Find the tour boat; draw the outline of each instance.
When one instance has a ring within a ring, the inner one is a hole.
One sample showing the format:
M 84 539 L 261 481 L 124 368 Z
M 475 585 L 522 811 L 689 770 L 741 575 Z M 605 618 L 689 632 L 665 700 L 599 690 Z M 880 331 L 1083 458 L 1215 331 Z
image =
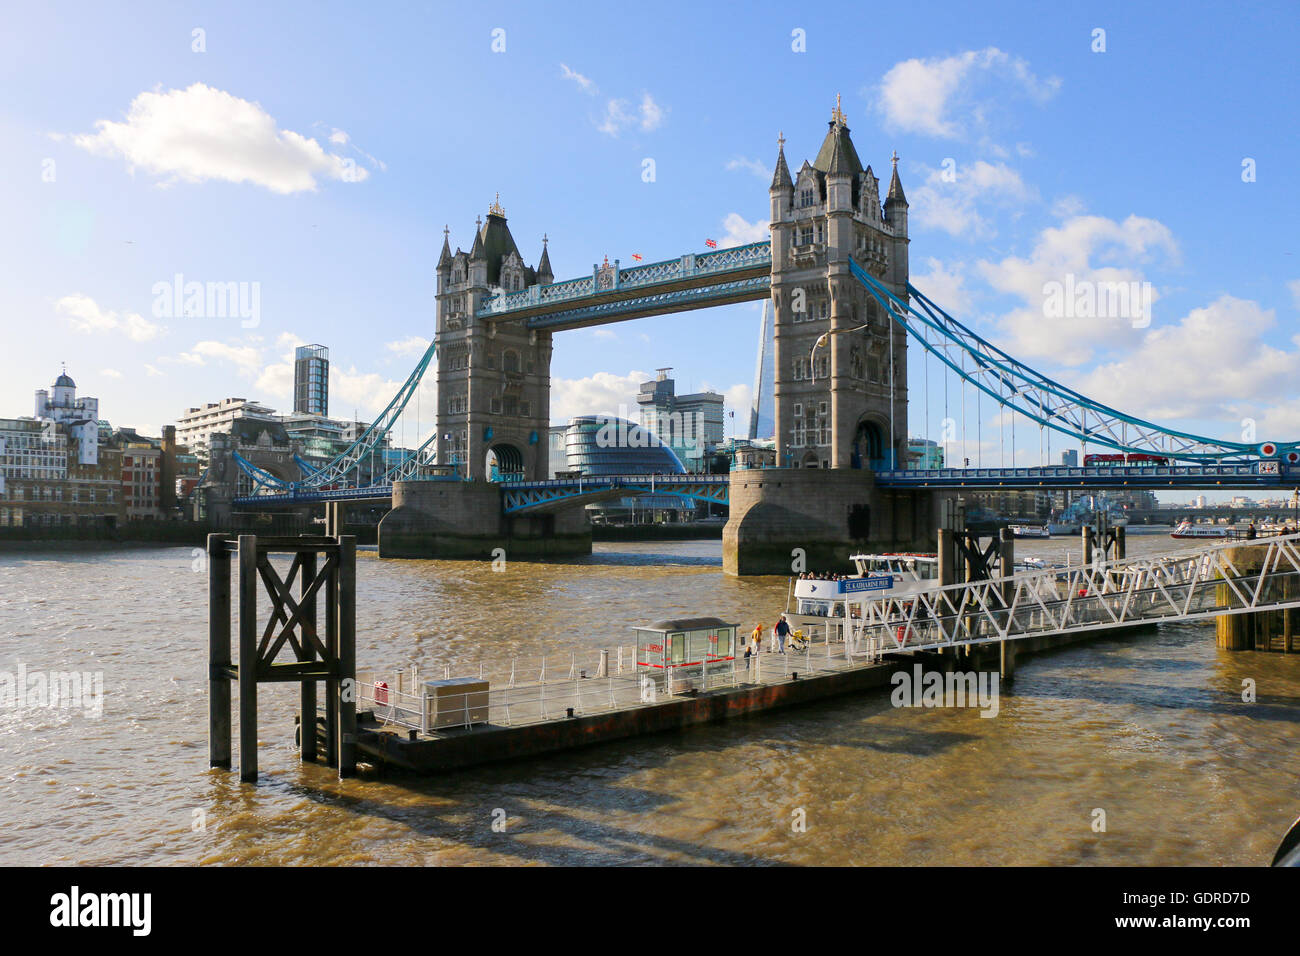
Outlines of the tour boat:
M 1212 539 L 1226 539 L 1235 537 L 1234 529 L 1224 526 L 1199 525 L 1185 519 L 1177 525 L 1169 535 L 1173 538 Z
M 808 578 L 795 580 L 785 616 L 792 627 L 822 625 L 830 618 L 843 617 L 846 600 L 852 597 L 886 598 L 915 593 L 938 586 L 938 562 L 936 553 L 898 552 L 894 553 L 858 554 L 850 556 L 858 573 L 837 580 Z
M 1015 538 L 1051 538 L 1051 532 L 1046 525 L 1036 524 L 1010 524 L 1008 526 Z

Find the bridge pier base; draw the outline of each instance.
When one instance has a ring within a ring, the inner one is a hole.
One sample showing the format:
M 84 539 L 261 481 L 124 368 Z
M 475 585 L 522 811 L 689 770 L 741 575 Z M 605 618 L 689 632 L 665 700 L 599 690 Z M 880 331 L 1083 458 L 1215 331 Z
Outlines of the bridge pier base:
M 802 571 L 852 571 L 849 555 L 862 550 L 901 550 L 932 551 L 941 516 L 940 502 L 951 494 L 932 490 L 896 491 L 876 488 L 870 471 L 851 469 L 762 469 L 738 469 L 730 474 L 730 516 L 723 532 L 723 567 L 727 575 L 788 575 Z
M 393 508 L 378 524 L 378 553 L 381 558 L 493 560 L 499 558 L 523 560 L 591 554 L 591 525 L 583 507 L 569 507 L 551 513 L 508 516 L 503 513 L 500 484 L 478 480 L 474 481 L 398 481 L 393 486 Z

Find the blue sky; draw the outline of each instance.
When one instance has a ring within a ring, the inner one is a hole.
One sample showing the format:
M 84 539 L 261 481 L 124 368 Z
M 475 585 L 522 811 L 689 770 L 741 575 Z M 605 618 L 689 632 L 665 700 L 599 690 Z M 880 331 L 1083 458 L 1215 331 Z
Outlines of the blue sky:
M 331 413 L 373 415 L 406 375 L 433 329 L 434 266 L 446 223 L 454 246 L 470 247 L 474 221 L 499 192 L 521 252 L 534 264 L 546 233 L 557 279 L 586 274 L 603 256 L 652 260 L 763 235 L 778 130 L 793 167 L 815 154 L 838 92 L 861 157 L 885 177 L 895 148 L 911 207 L 912 282 L 1018 358 L 1125 410 L 1200 433 L 1239 441 L 1248 418 L 1260 438 L 1300 439 L 1300 271 L 1295 4 L 1089 4 L 1061 11 L 1034 4 L 752 5 L 427 5 L 58 3 L 14 9 L 0 38 L 0 196 L 5 346 L 0 353 L 0 415 L 30 414 L 33 389 L 50 384 L 62 361 L 110 421 L 155 433 L 189 406 L 235 394 L 290 407 L 288 354 L 295 343 L 324 342 L 334 359 Z M 680 389 L 714 387 L 743 410 L 752 383 L 758 306 L 750 304 L 559 334 L 552 368 L 555 418 L 629 403 L 642 373 L 673 365 Z M 1149 281 L 1156 294 L 1149 328 L 1121 320 L 1044 318 L 1041 285 L 1068 272 L 1082 280 Z M 254 329 L 233 318 L 158 315 L 153 287 L 180 274 L 187 280 L 257 284 L 261 309 Z M 998 463 L 997 429 L 987 408 L 980 450 L 967 420 L 968 456 Z M 912 433 L 922 432 L 921 366 L 913 363 Z M 1037 463 L 1037 432 L 1025 426 L 1018 441 L 1020 463 Z M 654 159 L 655 181 L 642 181 L 644 159 Z

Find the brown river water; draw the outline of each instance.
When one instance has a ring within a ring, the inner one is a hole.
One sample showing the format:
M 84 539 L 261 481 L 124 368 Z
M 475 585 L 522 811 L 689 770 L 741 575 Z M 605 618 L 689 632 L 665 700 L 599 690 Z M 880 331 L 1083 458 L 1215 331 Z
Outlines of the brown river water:
M 0 670 L 103 672 L 102 716 L 35 706 L 0 708 L 0 864 L 1027 864 L 1264 865 L 1300 806 L 1300 655 L 1216 651 L 1212 624 L 1164 626 L 1157 633 L 1093 642 L 1022 660 L 1013 689 L 1003 688 L 998 716 L 984 720 L 976 709 L 895 709 L 882 691 L 714 725 L 430 778 L 368 776 L 340 782 L 327 766 L 301 765 L 293 748 L 296 684 L 260 688 L 261 780 L 255 787 L 206 765 L 206 580 L 187 547 L 0 555 Z M 712 615 L 769 623 L 785 603 L 785 578 L 733 579 L 722 574 L 720 541 L 598 545 L 592 557 L 562 564 L 511 563 L 500 573 L 485 563 L 358 561 L 358 663 L 379 670 L 417 663 L 426 674 L 459 664 L 629 642 L 631 625 L 675 616 Z M 1129 537 L 1130 557 L 1187 546 L 1162 535 Z M 1077 541 L 1017 543 L 1018 554 L 1060 558 Z M 1245 678 L 1256 681 L 1258 701 L 1240 699 Z M 1094 832 L 1095 809 L 1105 810 L 1106 832 Z

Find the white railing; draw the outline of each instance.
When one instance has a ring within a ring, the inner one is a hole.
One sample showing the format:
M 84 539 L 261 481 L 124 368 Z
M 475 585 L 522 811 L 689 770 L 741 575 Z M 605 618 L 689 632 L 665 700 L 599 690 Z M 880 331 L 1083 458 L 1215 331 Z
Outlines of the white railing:
M 838 633 L 827 642 L 828 628 L 806 628 L 807 641 L 783 654 L 764 653 L 754 657 L 721 657 L 664 667 L 638 666 L 636 645 L 575 651 L 467 665 L 446 665 L 431 671 L 410 667 L 392 672 L 358 671 L 358 709 L 371 711 L 378 722 L 426 734 L 463 731 L 485 726 L 515 726 L 628 709 L 747 684 L 772 684 L 878 664 L 882 650 L 867 637 L 844 643 Z M 427 683 L 454 679 L 473 682 L 460 691 L 455 686 L 427 687 Z
M 1125 559 L 1024 572 L 1015 575 L 941 587 L 903 596 L 859 602 L 863 614 L 855 623 L 855 640 L 869 639 L 886 651 L 960 645 L 1126 626 L 1151 622 L 1185 620 L 1286 607 L 1300 607 L 1300 533 L 1257 541 L 1251 546 L 1260 569 L 1244 572 L 1236 566 L 1233 551 L 1244 546 L 1237 542 L 1215 545 L 1198 550 L 1133 561 Z

